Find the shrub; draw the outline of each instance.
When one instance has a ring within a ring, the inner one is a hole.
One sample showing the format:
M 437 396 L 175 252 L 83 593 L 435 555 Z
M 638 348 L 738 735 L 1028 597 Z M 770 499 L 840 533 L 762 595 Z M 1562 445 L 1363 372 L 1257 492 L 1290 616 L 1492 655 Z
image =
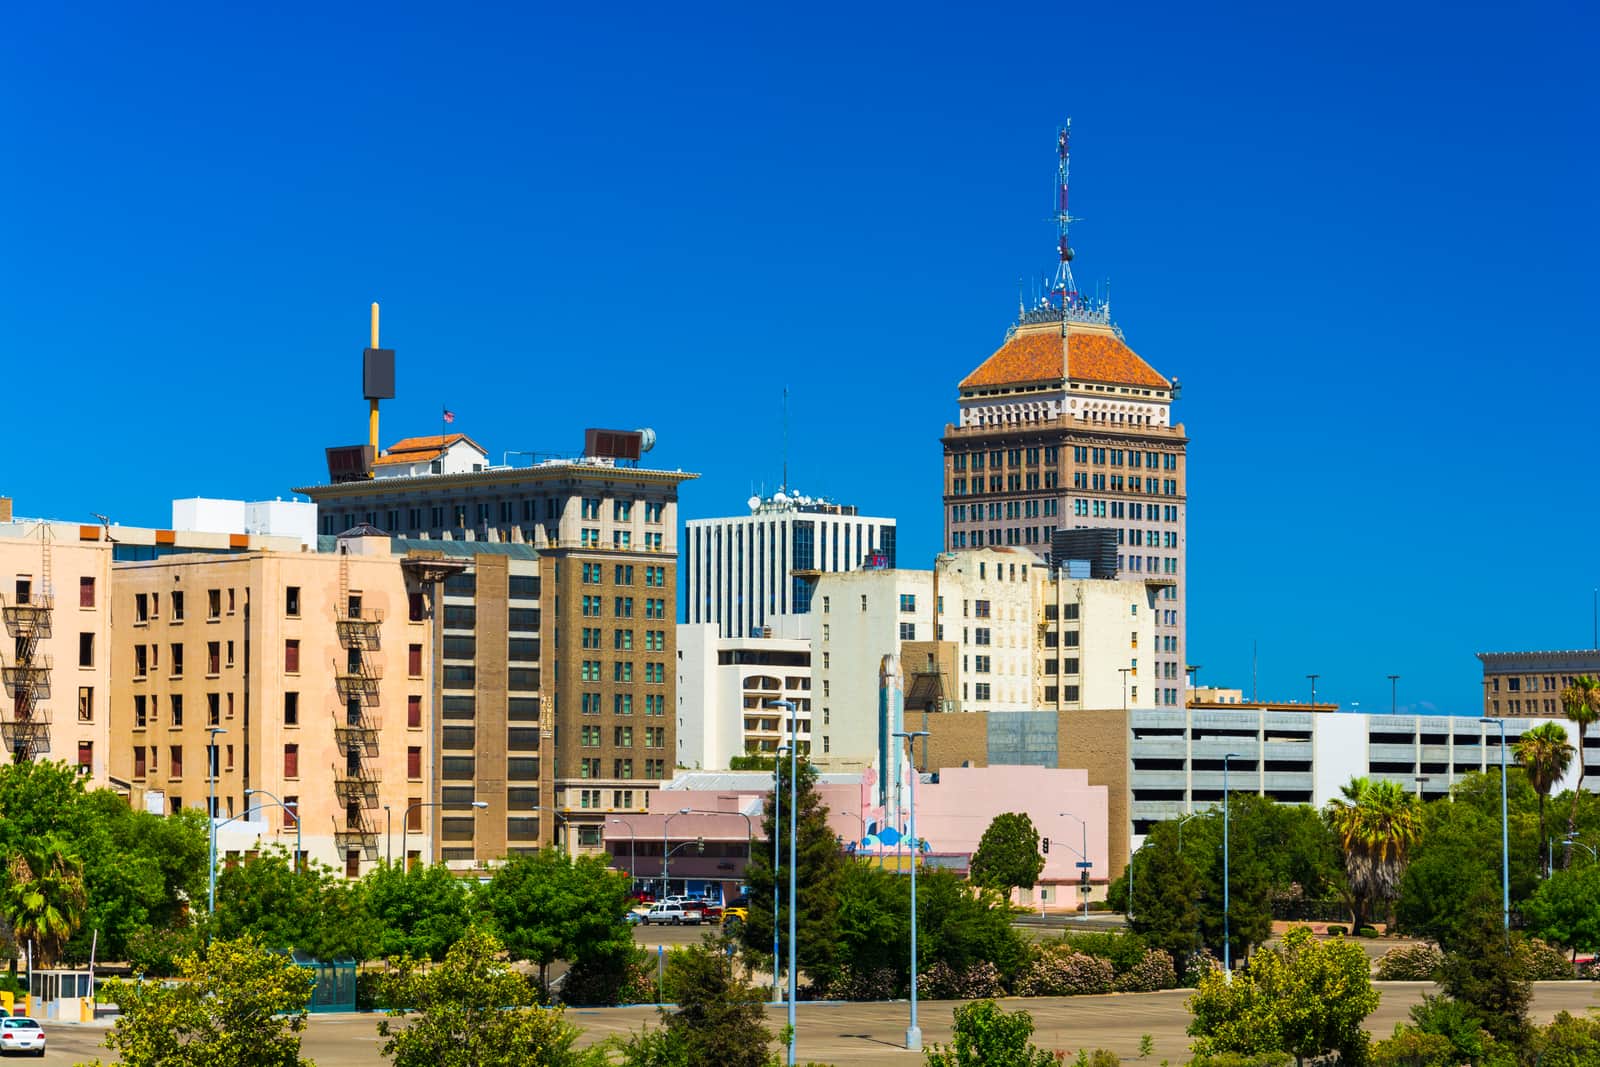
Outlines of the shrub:
M 1356 936 L 1370 939 L 1377 938 L 1379 934 L 1375 927 L 1367 926 L 1362 926 L 1356 930 Z
M 988 961 L 982 961 L 959 972 L 944 961 L 938 961 L 918 975 L 918 996 L 930 999 L 972 999 L 1001 996 L 1004 992 L 998 968 Z
M 1138 963 L 1125 973 L 1117 977 L 1115 985 L 1116 990 L 1130 992 L 1152 992 L 1177 987 L 1177 975 L 1171 956 L 1163 949 L 1147 949 Z
M 1430 944 L 1417 944 L 1390 949 L 1376 963 L 1376 979 L 1383 981 L 1432 981 L 1443 961 L 1443 954 L 1438 948 Z
M 1023 996 L 1051 996 L 1111 993 L 1115 980 L 1114 969 L 1109 961 L 1061 946 L 1042 949 L 1038 956 L 1024 971 L 1016 983 L 1016 992 Z
M 1273 1051 L 1248 1054 L 1225 1052 L 1198 1056 L 1191 1060 L 1189 1067 L 1292 1067 L 1294 1059 L 1290 1054 Z
M 1587 1067 L 1600 1061 L 1600 1018 L 1579 1018 L 1563 1011 L 1547 1026 L 1540 1030 L 1535 1040 L 1541 1067 Z
M 1121 1067 L 1121 1057 L 1114 1051 L 1102 1048 L 1091 1050 L 1079 1049 L 1072 1067 Z
M 1075 951 L 1110 961 L 1117 975 L 1121 975 L 1138 965 L 1144 959 L 1146 943 L 1138 935 L 1127 933 L 1103 932 L 1076 932 L 1065 932 L 1057 943 Z
M 1461 1062 L 1451 1041 L 1442 1035 L 1427 1033 L 1398 1023 L 1391 1038 L 1376 1043 L 1371 1050 L 1370 1059 L 1371 1067 L 1456 1067 Z
M 376 970 L 364 969 L 359 971 L 356 976 L 355 1005 L 357 1011 L 372 1011 L 389 1007 L 380 995 L 382 972 Z
M 127 942 L 127 956 L 135 974 L 141 974 L 147 977 L 172 977 L 180 973 L 178 961 L 184 956 L 201 951 L 204 944 L 200 931 L 194 925 L 172 929 L 152 929 L 142 930 L 130 936 Z
M 1347 928 L 1342 925 L 1330 924 L 1326 929 L 1327 935 L 1331 937 L 1338 936 L 1345 936 L 1347 933 Z
M 900 976 L 894 968 L 882 968 L 858 971 L 848 965 L 841 965 L 836 976 L 828 984 L 825 991 L 829 999 L 856 1001 L 876 1001 L 894 999 L 900 991 Z
M 1576 978 L 1576 970 L 1572 962 L 1561 952 L 1542 940 L 1530 938 L 1526 943 L 1526 962 L 1528 979 L 1536 981 L 1569 980 Z
M 1208 949 L 1202 948 L 1187 955 L 1182 974 L 1182 986 L 1190 988 L 1196 987 L 1203 976 L 1211 971 L 1220 969 L 1221 963 Z
M 965 1067 L 970 1064 L 981 1064 L 985 1067 L 1056 1067 L 1058 1060 L 1056 1056 L 1029 1043 L 1034 1028 L 1031 1016 L 1024 1009 L 1007 1013 L 991 999 L 982 999 L 958 1006 L 955 1011 L 951 1046 L 934 1045 L 925 1052 L 925 1064 L 929 1067 Z

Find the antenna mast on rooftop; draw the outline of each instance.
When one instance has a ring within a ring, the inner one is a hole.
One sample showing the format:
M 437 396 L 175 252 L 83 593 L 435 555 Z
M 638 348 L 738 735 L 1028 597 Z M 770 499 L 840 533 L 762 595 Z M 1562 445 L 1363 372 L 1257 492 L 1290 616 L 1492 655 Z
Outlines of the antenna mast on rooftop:
M 1061 301 L 1063 312 L 1078 301 L 1078 293 L 1070 264 L 1075 254 L 1069 243 L 1069 223 L 1075 220 L 1069 215 L 1068 204 L 1070 166 L 1070 149 L 1069 145 L 1071 120 L 1070 116 L 1058 133 L 1058 207 L 1056 218 L 1058 229 L 1058 250 L 1059 262 L 1052 289 Z M 1065 333 L 1067 316 L 1063 313 L 1063 333 Z

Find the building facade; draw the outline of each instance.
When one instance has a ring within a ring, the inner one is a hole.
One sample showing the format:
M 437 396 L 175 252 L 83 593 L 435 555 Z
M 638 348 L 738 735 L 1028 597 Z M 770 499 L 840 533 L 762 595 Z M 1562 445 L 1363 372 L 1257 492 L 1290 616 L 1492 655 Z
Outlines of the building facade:
M 751 497 L 748 516 L 690 520 L 686 523 L 683 553 L 686 622 L 715 624 L 724 638 L 758 634 L 775 616 L 810 612 L 818 579 L 824 574 L 871 568 L 892 568 L 896 565 L 895 520 L 860 516 L 855 508 L 780 492 L 768 498 Z
M 426 856 L 431 835 L 418 816 L 434 790 L 429 759 L 432 622 L 424 588 L 391 551 L 389 538 L 356 532 L 330 552 L 250 551 L 227 555 L 177 554 L 115 564 L 112 583 L 112 776 L 129 782 L 134 805 L 170 813 L 186 806 L 210 809 L 225 853 L 250 850 L 269 838 L 302 851 L 354 878 L 395 854 L 393 834 L 400 833 L 400 856 Z M 471 806 L 451 817 L 474 817 Z
M 519 807 L 538 791 L 539 801 L 516 814 L 523 822 L 507 828 L 507 850 L 555 842 L 559 827 L 574 850 L 599 850 L 608 812 L 643 807 L 643 793 L 670 776 L 676 747 L 675 684 L 678 486 L 695 474 L 639 467 L 602 456 L 542 459 L 529 466 L 489 466 L 481 447 L 457 434 L 441 439 L 409 439 L 400 455 L 404 475 L 389 476 L 382 457 L 373 465 L 378 477 L 296 489 L 316 502 L 323 531 L 369 522 L 403 536 L 414 558 L 425 541 L 452 559 L 464 543 L 482 550 L 472 556 L 472 588 L 463 577 L 444 599 L 448 618 L 440 633 L 441 720 L 451 725 L 451 743 L 464 742 L 472 729 L 472 779 L 448 779 L 457 789 L 511 790 Z M 497 722 L 478 722 L 475 712 L 497 686 L 507 707 L 507 737 L 537 700 L 540 749 L 505 753 Z M 441 739 L 452 773 L 465 771 L 467 751 Z M 451 847 L 487 861 L 491 842 L 457 841 Z M 507 780 L 511 768 L 539 777 Z M 485 567 L 494 567 L 492 586 L 485 585 Z M 511 655 L 538 654 L 537 665 Z M 505 677 L 497 667 L 504 646 Z M 457 653 L 446 656 L 445 639 Z
M 1104 528 L 1116 531 L 1118 577 L 1147 584 L 1156 596 L 1156 645 L 1145 656 L 1144 702 L 1160 706 L 1182 706 L 1185 683 L 1187 434 L 1171 417 L 1178 384 L 1158 373 L 1131 349 L 1104 309 L 1044 307 L 1023 314 L 1000 348 L 959 383 L 959 421 L 946 426 L 943 438 L 944 545 L 953 550 L 997 546 L 1022 546 L 1042 557 L 1049 553 L 1053 534 L 1061 529 Z
M 806 637 L 722 637 L 715 623 L 679 624 L 677 647 L 677 766 L 697 770 L 726 770 L 736 755 L 772 755 L 790 738 L 791 710 L 771 705 L 780 700 L 793 704 L 794 734 L 807 752 L 812 740 L 811 640 Z
M 1513 715 L 1560 716 L 1563 712 L 1560 693 L 1581 676 L 1600 677 L 1600 649 L 1566 651 L 1486 652 L 1477 654 L 1482 666 L 1483 714 L 1488 716 Z M 1591 761 L 1600 760 L 1600 752 Z

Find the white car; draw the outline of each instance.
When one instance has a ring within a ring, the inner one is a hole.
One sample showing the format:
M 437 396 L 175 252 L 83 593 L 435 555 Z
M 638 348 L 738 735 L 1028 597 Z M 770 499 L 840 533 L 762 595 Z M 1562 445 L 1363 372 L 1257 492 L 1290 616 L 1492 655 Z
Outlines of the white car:
M 0 1020 L 0 1055 L 14 1053 L 28 1053 L 37 1057 L 45 1056 L 46 1038 L 44 1032 L 36 1020 L 26 1017 L 7 1017 Z
M 687 908 L 675 903 L 658 903 L 650 908 L 640 920 L 641 925 L 659 924 L 664 925 L 699 925 L 704 917 L 699 908 Z

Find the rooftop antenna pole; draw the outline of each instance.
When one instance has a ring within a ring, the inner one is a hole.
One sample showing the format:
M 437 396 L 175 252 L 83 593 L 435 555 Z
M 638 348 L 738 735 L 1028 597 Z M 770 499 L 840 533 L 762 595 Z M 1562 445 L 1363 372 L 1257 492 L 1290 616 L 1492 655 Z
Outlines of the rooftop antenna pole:
M 369 442 L 374 457 L 378 455 L 379 441 L 379 400 L 375 398 L 369 398 Z M 370 309 L 371 321 L 371 341 L 370 348 L 377 351 L 380 347 L 379 338 L 379 306 L 378 302 L 373 302 Z
M 1066 332 L 1066 310 L 1070 303 L 1075 303 L 1078 296 L 1070 264 L 1075 255 L 1069 240 L 1069 224 L 1073 219 L 1069 213 L 1070 131 L 1071 121 L 1070 116 L 1058 133 L 1058 201 L 1056 218 L 1058 229 L 1058 266 L 1052 289 L 1061 297 L 1063 312 L 1063 334 Z
M 783 391 L 783 478 L 782 491 L 788 493 L 787 465 L 788 455 L 788 407 L 789 387 L 785 385 Z
M 1252 645 L 1252 703 L 1258 703 L 1258 691 L 1257 687 L 1258 671 L 1258 641 L 1253 640 Z

